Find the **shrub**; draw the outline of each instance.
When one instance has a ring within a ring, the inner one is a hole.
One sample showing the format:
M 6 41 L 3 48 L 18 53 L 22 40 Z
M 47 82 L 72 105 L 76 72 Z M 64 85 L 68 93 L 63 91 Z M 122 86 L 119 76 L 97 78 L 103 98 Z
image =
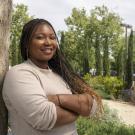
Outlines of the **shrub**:
M 116 77 L 104 77 L 103 81 L 104 87 L 105 85 L 105 90 L 108 94 L 112 94 L 115 98 L 118 98 L 118 94 L 119 96 L 121 89 L 122 91 L 123 85 L 123 81 L 119 79 Z
M 121 90 L 122 90 L 123 86 L 123 81 L 116 77 L 106 76 L 107 77 L 100 76 L 96 76 L 92 77 L 90 74 L 86 74 L 83 78 L 86 82 L 100 94 L 103 98 L 108 99 L 113 97 L 118 98 L 119 95 Z
M 115 110 L 111 112 L 109 108 L 105 106 L 105 112 L 103 116 L 99 119 L 98 120 L 96 119 L 89 119 L 80 117 L 77 122 L 77 125 L 78 135 L 135 135 L 135 128 L 133 127 L 129 127 L 124 124 L 121 123 L 118 118 L 117 114 Z

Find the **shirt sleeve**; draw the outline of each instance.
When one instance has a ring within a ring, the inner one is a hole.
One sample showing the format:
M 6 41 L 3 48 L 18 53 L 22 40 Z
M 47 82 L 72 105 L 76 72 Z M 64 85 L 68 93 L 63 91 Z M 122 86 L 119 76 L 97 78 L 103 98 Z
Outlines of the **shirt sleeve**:
M 94 117 L 96 114 L 98 110 L 98 107 L 97 102 L 93 96 L 93 102 L 92 107 L 90 113 L 89 117 L 90 115 L 90 117 Z
M 54 103 L 48 101 L 46 94 L 42 87 L 39 79 L 37 75 L 30 70 L 24 69 L 19 69 L 15 70 L 12 70 L 8 72 L 5 79 L 3 88 L 3 92 L 8 99 L 12 106 L 18 114 L 21 117 L 34 128 L 36 129 L 43 130 L 49 130 L 54 127 L 55 124 L 57 119 L 56 107 Z

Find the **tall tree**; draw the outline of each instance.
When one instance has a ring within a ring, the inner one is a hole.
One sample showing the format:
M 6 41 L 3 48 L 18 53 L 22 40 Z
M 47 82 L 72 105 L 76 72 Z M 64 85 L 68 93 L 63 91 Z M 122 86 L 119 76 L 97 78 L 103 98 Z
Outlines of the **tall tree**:
M 0 135 L 7 135 L 7 129 L 8 123 L 7 116 L 7 112 L 4 102 L 3 103 L 2 92 L 3 80 L 6 72 L 8 68 L 8 56 L 9 40 L 9 32 L 11 20 L 12 1 L 13 0 L 0 0 Z
M 125 79 L 126 83 L 126 88 L 130 89 L 132 84 L 133 78 L 133 30 L 131 30 L 131 31 L 128 44 L 128 53 L 126 65 L 126 75 Z
M 28 7 L 23 4 L 18 4 L 20 5 L 16 5 L 13 10 L 12 14 L 12 18 L 11 33 L 11 38 L 10 53 L 10 63 L 11 65 L 15 65 L 22 62 L 22 61 L 19 45 L 19 40 L 20 38 L 23 25 L 31 19 L 34 17 L 28 15 Z
M 89 64 L 89 51 L 88 53 L 89 49 L 88 47 L 89 45 L 89 39 L 90 38 L 86 37 L 85 42 L 85 47 L 82 49 L 84 49 L 83 52 L 83 73 L 85 74 L 89 73 L 89 67 L 90 69 Z
M 113 60 L 114 58 L 114 53 L 116 56 L 117 50 L 116 48 L 119 46 L 118 41 L 122 32 L 122 29 L 120 25 L 121 21 L 121 19 L 116 13 L 112 12 L 109 11 L 107 7 L 103 6 L 99 7 L 94 8 L 96 9 L 91 10 L 90 15 L 86 14 L 86 12 L 83 8 L 82 10 L 74 8 L 70 17 L 68 17 L 65 21 L 68 27 L 68 32 L 67 30 L 64 34 L 64 51 L 69 60 L 74 67 L 78 66 L 77 67 L 77 70 L 86 71 L 88 72 L 89 67 L 94 68 L 96 68 L 98 75 L 102 75 L 102 69 L 104 66 L 105 75 L 108 75 L 110 71 L 110 64 L 113 56 Z M 95 60 L 94 58 L 95 55 Z M 93 66 L 95 65 L 96 67 Z
M 117 53 L 116 60 L 116 69 L 118 78 L 123 79 L 125 79 L 123 77 L 125 76 L 123 75 L 124 73 L 124 63 L 123 65 L 124 62 L 123 57 L 124 49 L 123 51 L 123 46 L 121 46 L 118 51 Z
M 109 48 L 108 37 L 105 37 L 105 40 L 103 48 L 103 69 L 104 73 L 102 74 L 105 76 L 109 76 L 110 74 L 110 69 L 109 71 L 110 66 L 109 55 Z
M 68 17 L 65 21 L 68 27 L 68 31 L 66 32 L 65 33 L 65 45 L 64 43 L 65 49 L 64 48 L 65 52 L 66 53 L 69 60 L 74 69 L 78 71 L 78 69 L 80 72 L 80 70 L 85 72 L 86 71 L 87 73 L 89 66 L 86 70 L 86 63 L 88 65 L 89 60 L 88 55 L 90 55 L 86 52 L 90 49 L 89 45 L 91 45 L 88 43 L 89 41 L 87 37 L 86 37 L 84 33 L 88 22 L 88 18 L 84 9 L 78 9 L 74 8 L 70 17 Z M 89 49 L 86 51 L 86 48 Z
M 121 19 L 116 13 L 112 12 L 111 13 L 107 7 L 103 5 L 104 6 L 99 7 L 95 7 L 95 9 L 91 10 L 91 12 L 89 22 L 87 29 L 87 34 L 91 37 L 94 44 L 93 43 L 95 50 L 95 61 L 96 69 L 99 73 L 97 74 L 101 74 L 101 72 L 99 72 L 99 68 L 100 69 L 100 71 L 103 66 L 104 75 L 109 75 L 110 69 L 110 62 L 111 58 L 109 58 L 113 55 L 115 48 L 114 46 L 118 46 L 117 41 L 119 38 L 122 32 L 122 29 L 120 25 L 121 21 Z M 103 64 L 102 66 L 99 66 L 99 63 L 97 63 L 98 61 Z M 101 54 L 103 57 L 100 57 Z M 99 49 L 100 47 L 100 51 Z M 101 59 L 103 58 L 103 60 Z
M 100 47 L 99 37 L 97 33 L 95 41 L 95 61 L 96 71 L 96 75 L 102 75 L 102 69 L 101 56 L 101 50 L 100 52 L 101 48 L 100 50 L 101 45 Z

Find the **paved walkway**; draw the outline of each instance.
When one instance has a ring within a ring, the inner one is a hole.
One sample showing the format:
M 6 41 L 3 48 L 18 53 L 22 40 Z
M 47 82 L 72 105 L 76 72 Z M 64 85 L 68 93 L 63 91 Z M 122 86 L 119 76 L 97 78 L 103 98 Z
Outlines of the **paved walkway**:
M 110 109 L 114 109 L 117 110 L 118 115 L 119 117 L 125 124 L 130 125 L 135 125 L 135 105 L 132 105 L 128 103 L 124 102 L 117 101 L 107 100 L 103 100 L 103 104 L 104 103 L 108 105 Z

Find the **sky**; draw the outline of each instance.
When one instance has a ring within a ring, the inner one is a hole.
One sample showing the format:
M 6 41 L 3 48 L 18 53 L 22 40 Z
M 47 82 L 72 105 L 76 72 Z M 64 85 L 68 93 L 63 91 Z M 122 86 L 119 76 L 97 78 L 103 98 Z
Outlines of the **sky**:
M 19 4 L 22 3 L 28 6 L 28 12 L 30 16 L 35 16 L 35 18 L 42 18 L 48 20 L 54 27 L 56 31 L 63 30 L 67 30 L 66 23 L 65 25 L 64 19 L 65 19 L 70 16 L 74 7 L 81 9 L 82 8 L 86 9 L 89 14 L 90 10 L 95 8 L 95 6 L 100 6 L 104 5 L 108 7 L 110 11 L 112 11 L 120 15 L 121 18 L 123 18 L 123 23 L 125 23 L 133 26 L 134 28 L 135 26 L 135 0 L 13 0 L 14 5 L 15 4 Z

